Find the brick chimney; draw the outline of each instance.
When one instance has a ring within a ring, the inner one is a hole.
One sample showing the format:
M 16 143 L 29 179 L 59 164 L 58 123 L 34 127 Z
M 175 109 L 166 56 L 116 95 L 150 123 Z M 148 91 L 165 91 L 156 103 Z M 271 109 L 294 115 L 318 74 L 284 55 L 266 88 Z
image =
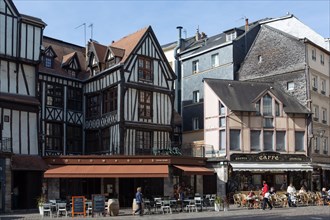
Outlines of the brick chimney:
M 246 17 L 245 22 L 245 31 L 246 33 L 249 29 L 248 17 L 247 19 Z

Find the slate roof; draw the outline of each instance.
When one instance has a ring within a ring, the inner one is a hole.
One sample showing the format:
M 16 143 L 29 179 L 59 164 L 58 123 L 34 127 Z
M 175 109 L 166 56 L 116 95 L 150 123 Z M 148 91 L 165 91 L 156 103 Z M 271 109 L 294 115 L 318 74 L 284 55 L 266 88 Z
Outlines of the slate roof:
M 78 59 L 81 70 L 82 71 L 77 74 L 77 79 L 84 79 L 89 76 L 88 75 L 87 71 L 86 73 L 85 48 L 80 46 L 69 43 L 59 40 L 45 36 L 43 36 L 43 40 L 42 44 L 44 48 L 47 48 L 51 46 L 52 50 L 55 52 L 56 56 L 54 60 L 53 68 L 45 68 L 42 62 L 39 66 L 39 71 L 43 73 L 48 73 L 73 78 L 66 71 L 63 67 L 63 63 L 67 64 L 67 63 L 70 59 L 74 57 L 75 52 Z
M 307 114 L 311 113 L 307 108 L 302 105 L 294 98 L 290 96 L 273 83 L 267 83 L 242 81 L 238 81 L 206 78 L 204 80 L 228 108 L 233 111 L 247 111 L 254 112 L 256 111 L 254 103 L 259 99 L 257 98 L 268 92 L 272 93 L 283 105 L 284 112 L 289 113 L 296 113 Z

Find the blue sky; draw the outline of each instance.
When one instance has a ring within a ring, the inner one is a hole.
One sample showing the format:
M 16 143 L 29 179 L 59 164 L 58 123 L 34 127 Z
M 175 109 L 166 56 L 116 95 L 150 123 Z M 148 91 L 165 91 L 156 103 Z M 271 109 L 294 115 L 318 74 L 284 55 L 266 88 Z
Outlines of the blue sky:
M 187 37 L 194 35 L 198 26 L 201 33 L 204 32 L 209 36 L 217 34 L 234 27 L 244 26 L 245 18 L 248 18 L 250 22 L 267 17 L 272 18 L 284 16 L 288 12 L 295 15 L 298 19 L 326 38 L 330 38 L 330 0 L 289 0 L 291 1 L 277 0 L 270 1 L 262 0 L 253 0 L 255 1 L 243 0 L 238 1 L 232 0 L 164 0 L 124 0 L 120 1 L 108 0 L 14 0 L 14 3 L 20 13 L 40 18 L 48 25 L 44 31 L 44 35 L 82 46 L 85 40 L 84 27 L 75 28 L 82 24 L 86 23 L 86 40 L 90 39 L 92 34 L 89 25 L 93 23 L 93 39 L 104 45 L 109 45 L 114 40 L 118 40 L 123 37 L 138 30 L 151 25 L 160 43 L 165 44 L 177 40 L 178 34 L 176 27 L 181 25 L 185 31 Z

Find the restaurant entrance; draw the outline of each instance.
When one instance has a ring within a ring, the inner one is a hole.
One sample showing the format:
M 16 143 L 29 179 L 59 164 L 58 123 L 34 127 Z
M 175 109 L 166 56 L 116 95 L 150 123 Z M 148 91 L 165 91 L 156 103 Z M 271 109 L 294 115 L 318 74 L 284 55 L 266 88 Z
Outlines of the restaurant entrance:
M 145 199 L 148 199 L 156 197 L 162 197 L 164 194 L 164 179 L 162 178 L 120 178 L 119 181 L 119 197 L 120 207 L 131 207 L 132 205 L 133 199 L 134 199 L 137 187 L 142 187 L 142 193 Z

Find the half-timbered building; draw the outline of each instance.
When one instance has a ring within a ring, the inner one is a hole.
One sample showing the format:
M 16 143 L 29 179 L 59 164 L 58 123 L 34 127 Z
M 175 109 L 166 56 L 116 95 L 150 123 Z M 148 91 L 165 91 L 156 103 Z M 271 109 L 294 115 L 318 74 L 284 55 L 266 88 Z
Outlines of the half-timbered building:
M 42 140 L 40 146 L 42 153 L 50 167 L 44 174 L 44 183 L 46 196 L 51 199 L 65 199 L 73 195 L 85 195 L 89 198 L 92 194 L 100 193 L 119 198 L 121 206 L 131 206 L 135 188 L 141 184 L 145 188 L 145 192 L 150 195 L 173 195 L 173 185 L 183 182 L 190 186 L 192 181 L 196 191 L 202 187 L 202 175 L 213 175 L 213 171 L 202 167 L 206 164 L 204 158 L 178 157 L 173 155 L 180 154 L 174 133 L 174 84 L 175 76 L 168 63 L 151 27 L 147 27 L 112 43 L 108 47 L 93 40 L 89 41 L 85 51 L 79 47 L 53 39 L 45 37 L 43 43 L 42 65 L 40 66 L 38 87 L 41 106 L 40 132 Z M 86 60 L 86 68 L 83 61 Z
M 34 205 L 33 200 L 38 194 L 41 187 L 41 182 L 42 172 L 45 168 L 42 159 L 38 156 L 39 152 L 38 145 L 38 131 L 39 103 L 36 92 L 37 72 L 37 68 L 40 56 L 40 49 L 43 31 L 45 24 L 41 19 L 25 15 L 20 14 L 12 2 L 7 0 L 0 0 L 0 211 L 7 211 L 13 208 L 30 208 Z

